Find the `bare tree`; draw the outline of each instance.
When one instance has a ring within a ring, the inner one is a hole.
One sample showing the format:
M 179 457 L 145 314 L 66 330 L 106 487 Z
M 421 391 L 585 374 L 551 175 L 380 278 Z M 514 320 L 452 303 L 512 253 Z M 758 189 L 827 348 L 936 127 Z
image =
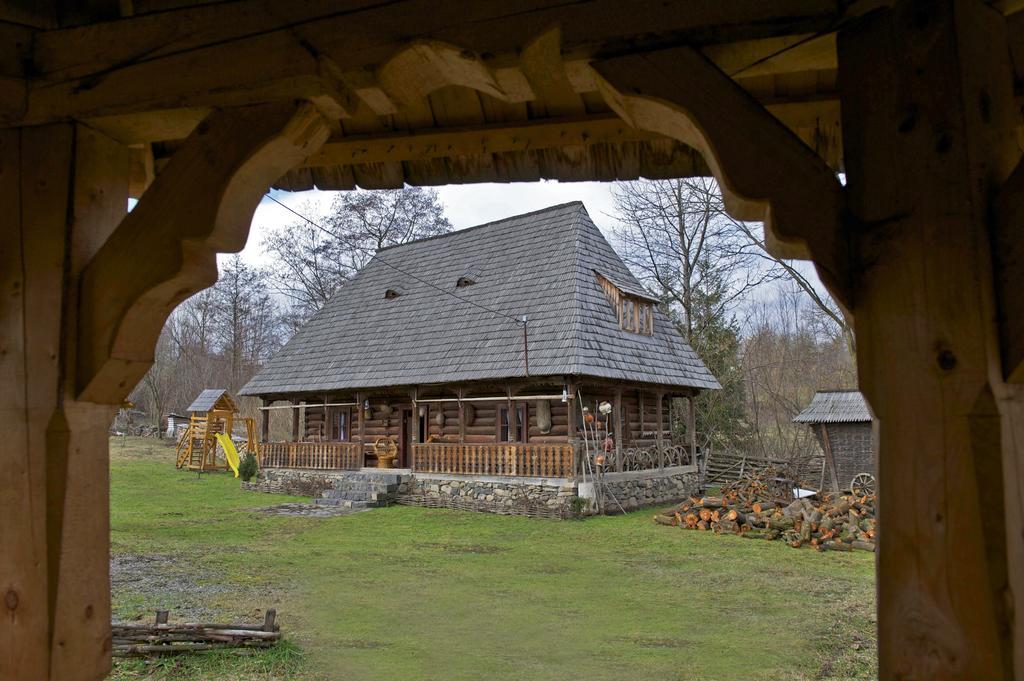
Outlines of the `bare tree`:
M 681 313 L 684 334 L 693 345 L 703 331 L 701 321 L 727 314 L 754 287 L 780 276 L 777 267 L 764 267 L 761 255 L 745 236 L 737 230 L 733 220 L 726 214 L 720 191 L 714 179 L 701 177 L 669 180 L 645 180 L 618 184 L 613 191 L 619 227 L 615 235 L 626 262 L 644 283 L 656 290 Z M 713 308 L 698 316 L 696 308 L 709 302 L 696 300 L 702 291 L 719 291 Z
M 817 323 L 817 329 L 829 337 L 842 339 L 851 357 L 855 355 L 856 349 L 855 338 L 852 326 L 838 306 L 828 293 L 820 291 L 795 262 L 776 257 L 767 250 L 763 234 L 763 225 L 759 223 L 746 223 L 730 219 L 738 231 L 747 237 L 750 242 L 757 246 L 760 256 L 782 271 L 807 297 L 814 307 L 813 315 Z
M 774 296 L 749 305 L 748 332 L 743 342 L 741 362 L 745 379 L 746 412 L 751 428 L 751 448 L 758 456 L 794 461 L 821 454 L 811 432 L 805 425 L 792 423 L 792 418 L 809 403 L 815 391 L 822 388 L 850 388 L 856 385 L 855 366 L 842 338 L 823 335 L 817 328 L 818 309 L 795 281 L 774 287 Z
M 619 225 L 614 235 L 625 261 L 641 280 L 660 295 L 664 306 L 686 339 L 723 386 L 722 391 L 705 391 L 697 398 L 698 437 L 704 442 L 732 448 L 743 446 L 747 429 L 744 416 L 743 377 L 739 367 L 740 329 L 733 316 L 734 309 L 756 287 L 779 276 L 777 268 L 767 266 L 753 244 L 737 230 L 725 212 L 720 192 L 712 177 L 632 182 L 617 185 L 613 192 Z
M 362 268 L 379 249 L 447 232 L 453 229 L 435 190 L 416 187 L 407 187 L 403 189 L 342 192 L 333 201 L 330 213 L 322 218 L 310 215 L 308 207 L 302 211 L 296 211 L 299 221 L 271 233 L 263 242 L 263 248 L 273 259 L 271 281 L 274 288 L 294 303 L 298 323 L 307 318 L 324 304 L 341 284 Z

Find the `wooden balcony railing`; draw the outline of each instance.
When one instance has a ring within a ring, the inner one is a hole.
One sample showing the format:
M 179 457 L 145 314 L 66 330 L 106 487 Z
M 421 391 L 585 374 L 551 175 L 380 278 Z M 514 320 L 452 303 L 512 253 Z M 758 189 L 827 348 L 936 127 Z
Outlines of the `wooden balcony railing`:
M 265 443 L 260 445 L 261 465 L 266 468 L 301 468 L 327 470 L 357 470 L 364 465 L 363 447 L 361 443 L 341 442 L 286 442 L 282 443 Z
M 428 443 L 412 445 L 412 469 L 417 472 L 446 473 L 473 475 L 543 477 L 572 477 L 574 473 L 574 447 L 570 444 L 474 444 Z

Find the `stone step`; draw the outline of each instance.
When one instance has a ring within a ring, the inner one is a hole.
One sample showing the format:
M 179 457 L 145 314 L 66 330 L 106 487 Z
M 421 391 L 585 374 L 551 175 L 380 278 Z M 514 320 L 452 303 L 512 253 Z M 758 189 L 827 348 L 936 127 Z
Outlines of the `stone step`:
M 386 506 L 388 502 L 382 501 L 348 500 L 327 498 L 321 498 L 314 499 L 314 503 L 319 506 L 330 506 L 335 507 L 356 509 L 363 508 L 373 508 Z
M 323 498 L 334 499 L 359 501 L 363 500 L 370 501 L 376 501 L 385 500 L 392 496 L 386 492 L 382 492 L 362 490 L 349 490 L 336 488 L 334 489 L 325 491 L 322 495 Z
M 397 492 L 399 485 L 393 484 L 373 482 L 355 481 L 347 479 L 343 479 L 334 482 L 334 489 L 353 491 L 359 490 L 371 492 L 379 492 L 392 493 Z

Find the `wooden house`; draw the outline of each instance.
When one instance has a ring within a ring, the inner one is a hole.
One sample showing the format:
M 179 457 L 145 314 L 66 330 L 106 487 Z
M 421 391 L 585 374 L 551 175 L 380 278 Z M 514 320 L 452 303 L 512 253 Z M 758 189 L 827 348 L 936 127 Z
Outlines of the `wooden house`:
M 854 479 L 860 476 L 869 476 L 873 479 L 875 468 L 873 445 L 873 427 L 871 413 L 861 393 L 855 390 L 817 391 L 808 407 L 792 420 L 797 423 L 805 423 L 813 430 L 824 454 L 824 480 L 827 489 L 838 491 L 851 489 Z
M 580 443 L 589 442 L 591 453 L 611 435 L 608 470 L 621 471 L 693 462 L 694 397 L 699 391 L 719 388 L 719 384 L 607 242 L 579 201 L 379 251 L 369 264 L 341 289 L 240 392 L 264 400 L 264 439 L 271 409 L 288 408 L 293 416 L 293 443 L 269 443 L 262 448 L 265 467 L 358 468 L 375 460 L 374 444 L 384 438 L 396 444 L 398 467 L 419 471 L 560 477 L 572 477 L 580 465 L 577 455 Z M 672 420 L 683 419 L 691 441 L 671 446 Z M 689 408 L 677 414 L 669 409 L 675 397 L 689 399 Z

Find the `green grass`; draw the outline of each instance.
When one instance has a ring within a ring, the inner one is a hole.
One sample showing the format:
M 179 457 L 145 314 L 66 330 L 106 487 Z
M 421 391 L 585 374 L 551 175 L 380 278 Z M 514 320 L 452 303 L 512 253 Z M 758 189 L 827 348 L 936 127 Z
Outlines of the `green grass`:
M 292 647 L 249 657 L 222 655 L 151 665 L 133 661 L 118 665 L 118 679 L 150 674 L 170 679 L 451 679 L 667 679 L 685 681 L 875 678 L 873 559 L 869 554 L 818 553 L 765 542 L 655 526 L 648 511 L 571 523 L 398 506 L 334 519 L 280 518 L 247 511 L 289 499 L 240 491 L 237 481 L 224 474 L 199 476 L 175 470 L 168 449 L 134 442 L 112 442 L 112 549 L 115 554 L 154 556 L 172 578 L 170 591 L 221 618 L 259 619 L 262 607 L 274 607 Z M 177 607 L 163 598 L 158 578 L 146 588 L 118 587 L 113 597 L 116 617 L 147 616 L 157 607 Z

